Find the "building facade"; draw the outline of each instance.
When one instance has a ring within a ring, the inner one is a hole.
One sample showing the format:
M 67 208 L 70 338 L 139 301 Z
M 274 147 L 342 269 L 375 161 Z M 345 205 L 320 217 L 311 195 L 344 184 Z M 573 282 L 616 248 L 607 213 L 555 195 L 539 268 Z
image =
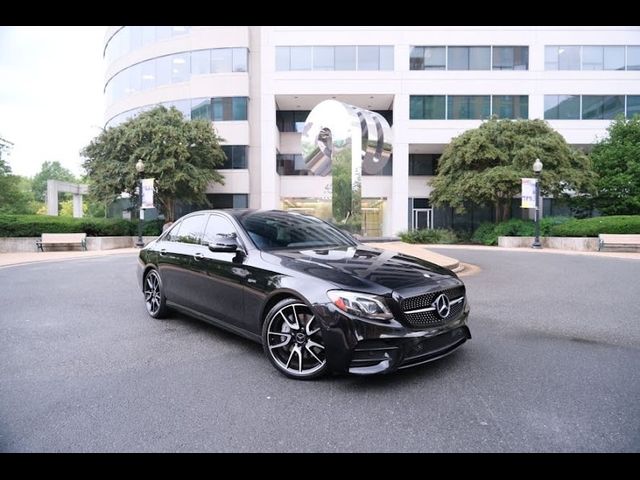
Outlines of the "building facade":
M 107 29 L 104 53 L 107 66 L 105 78 L 106 126 L 113 126 L 158 103 L 179 108 L 187 118 L 208 118 L 223 140 L 227 161 L 222 170 L 226 185 L 211 185 L 209 199 L 215 207 L 283 208 L 312 213 L 326 218 L 330 211 L 327 189 L 332 178 L 309 175 L 301 156 L 301 129 L 309 111 L 325 99 L 335 99 L 383 114 L 393 127 L 393 157 L 387 168 L 375 176 L 362 176 L 364 226 L 367 236 L 390 235 L 406 229 L 446 224 L 444 210 L 431 209 L 429 183 L 436 170 L 438 158 L 449 140 L 494 114 L 501 118 L 545 119 L 571 144 L 585 149 L 606 134 L 606 129 L 615 115 L 640 113 L 640 27 L 352 27 L 292 26 L 274 27 L 244 26 L 114 26 Z

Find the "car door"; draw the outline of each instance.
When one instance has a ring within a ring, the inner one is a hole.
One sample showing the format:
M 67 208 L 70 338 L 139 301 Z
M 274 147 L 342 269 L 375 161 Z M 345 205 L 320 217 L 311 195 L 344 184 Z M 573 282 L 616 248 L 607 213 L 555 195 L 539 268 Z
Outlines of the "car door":
M 215 240 L 216 235 L 237 235 L 237 231 L 230 221 L 221 214 L 213 213 L 209 217 L 204 233 L 199 251 L 201 255 L 194 259 L 194 270 L 198 276 L 198 282 L 193 292 L 197 305 L 196 309 L 216 319 L 225 321 L 242 328 L 246 328 L 246 323 L 244 317 L 243 287 L 245 283 L 245 278 L 249 273 L 243 265 L 244 256 L 240 253 L 218 252 L 211 252 L 208 247 L 209 243 Z
M 158 262 L 160 273 L 162 278 L 166 296 L 169 301 L 190 308 L 194 308 L 194 289 L 198 287 L 198 280 L 197 273 L 193 269 L 195 256 L 201 252 L 201 240 L 207 219 L 207 214 L 197 214 L 185 217 L 175 226 L 171 230 L 164 241 L 157 246 L 159 255 Z

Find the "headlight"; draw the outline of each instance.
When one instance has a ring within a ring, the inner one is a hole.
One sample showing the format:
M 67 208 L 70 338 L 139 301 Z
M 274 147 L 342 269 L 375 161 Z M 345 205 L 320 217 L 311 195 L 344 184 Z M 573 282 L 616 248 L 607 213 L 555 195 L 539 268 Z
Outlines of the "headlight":
M 328 298 L 340 309 L 351 314 L 367 318 L 378 320 L 388 320 L 394 317 L 390 311 L 382 298 L 378 296 L 348 291 L 333 290 L 327 292 Z

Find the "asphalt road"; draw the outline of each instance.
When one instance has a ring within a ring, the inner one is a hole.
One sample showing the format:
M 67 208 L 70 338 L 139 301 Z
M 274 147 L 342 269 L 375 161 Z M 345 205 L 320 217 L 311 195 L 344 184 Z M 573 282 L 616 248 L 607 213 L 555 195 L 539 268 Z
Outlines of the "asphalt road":
M 519 451 L 640 452 L 640 261 L 590 257 L 465 250 L 437 250 L 481 267 L 481 273 L 464 278 L 471 304 L 470 327 L 474 338 L 451 356 L 437 362 L 387 376 L 371 377 L 340 376 L 307 383 L 285 379 L 271 366 L 258 345 L 182 315 L 161 322 L 147 316 L 135 279 L 135 256 L 128 255 L 0 268 L 0 452 L 176 451 L 379 452 Z

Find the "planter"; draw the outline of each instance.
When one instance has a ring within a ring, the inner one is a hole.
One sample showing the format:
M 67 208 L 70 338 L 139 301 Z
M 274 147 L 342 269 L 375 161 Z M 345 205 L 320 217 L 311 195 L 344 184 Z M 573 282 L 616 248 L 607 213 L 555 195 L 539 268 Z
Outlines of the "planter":
M 598 237 L 539 237 L 543 248 L 559 249 L 577 251 L 598 251 Z M 498 247 L 521 248 L 530 248 L 535 238 L 533 237 L 500 236 L 498 239 Z
M 87 250 L 93 251 L 100 250 L 108 250 L 122 248 L 130 248 L 135 247 L 138 236 L 112 236 L 108 237 L 86 237 Z M 0 253 L 37 252 L 36 241 L 40 237 L 0 237 Z M 45 251 L 58 251 L 81 250 L 79 246 L 72 247 L 66 246 L 57 246 L 53 247 L 45 247 Z M 143 240 L 145 244 L 157 238 L 156 236 L 144 236 Z

